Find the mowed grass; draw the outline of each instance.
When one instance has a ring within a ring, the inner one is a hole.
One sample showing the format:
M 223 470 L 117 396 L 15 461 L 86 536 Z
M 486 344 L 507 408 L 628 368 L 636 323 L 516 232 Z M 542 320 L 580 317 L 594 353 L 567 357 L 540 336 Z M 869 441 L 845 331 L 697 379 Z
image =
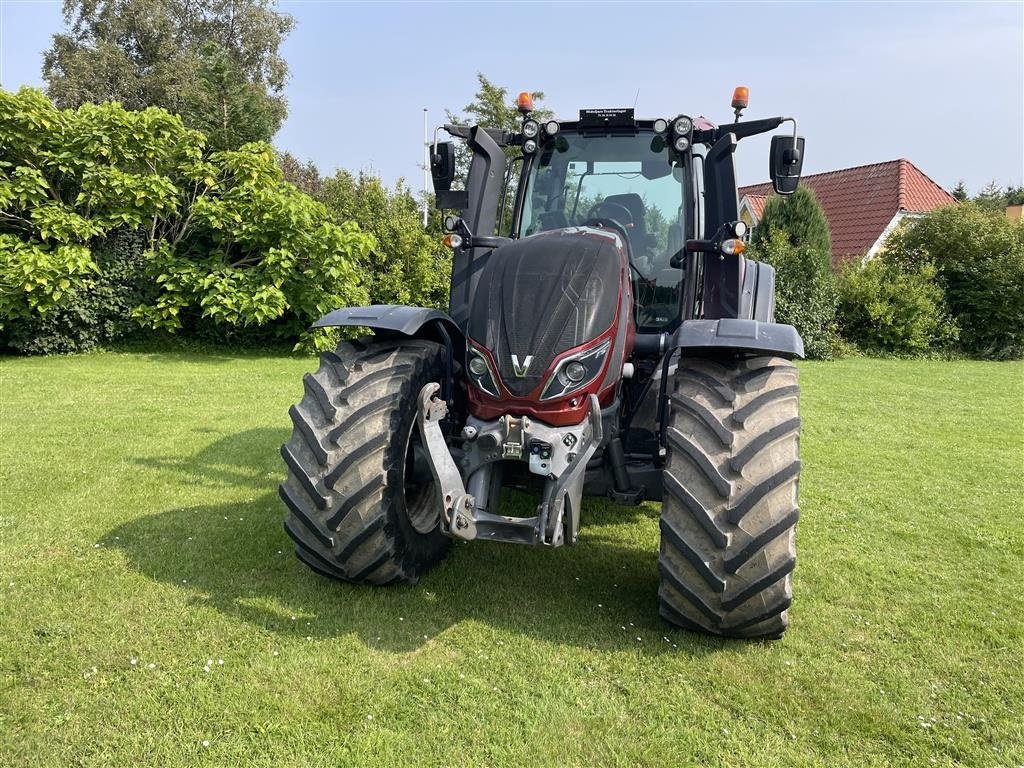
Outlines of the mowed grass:
M 257 356 L 101 354 L 80 357 L 1 360 L 0 533 L 0 766 L 142 765 L 478 766 L 909 765 L 1019 766 L 1024 763 L 1024 364 L 851 360 L 801 366 L 803 401 L 801 512 L 791 631 L 776 643 L 722 641 L 671 629 L 657 615 L 658 506 L 624 508 L 590 499 L 579 546 L 552 551 L 491 544 L 461 545 L 415 588 L 357 588 L 319 579 L 293 557 L 275 487 L 283 471 L 277 448 L 289 435 L 287 412 L 314 360 Z

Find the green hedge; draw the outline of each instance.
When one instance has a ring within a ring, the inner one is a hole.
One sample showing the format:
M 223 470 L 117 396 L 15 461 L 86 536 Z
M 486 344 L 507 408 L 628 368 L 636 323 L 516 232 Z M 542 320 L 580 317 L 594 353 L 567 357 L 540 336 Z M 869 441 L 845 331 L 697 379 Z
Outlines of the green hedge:
M 936 268 L 928 263 L 908 268 L 895 264 L 884 254 L 866 263 L 855 262 L 847 266 L 840 275 L 838 283 L 838 310 L 839 328 L 843 337 L 866 351 L 905 355 L 918 355 L 947 348 L 957 339 L 958 329 L 946 311 L 944 294 L 936 279 Z
M 960 329 L 960 340 L 964 351 L 972 355 L 1000 359 L 1024 357 L 1024 222 L 1008 220 L 1002 211 L 987 211 L 970 202 L 940 209 L 913 221 L 890 237 L 886 244 L 887 258 L 905 270 L 919 269 L 924 265 L 934 265 L 936 282 L 941 288 L 950 312 Z

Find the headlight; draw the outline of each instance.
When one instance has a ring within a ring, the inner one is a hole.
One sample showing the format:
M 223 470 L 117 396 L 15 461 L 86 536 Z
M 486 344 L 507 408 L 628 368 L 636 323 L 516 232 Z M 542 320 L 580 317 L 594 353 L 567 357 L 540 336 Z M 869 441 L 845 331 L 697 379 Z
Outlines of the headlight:
M 553 136 L 557 134 L 560 128 L 559 124 L 553 120 L 546 123 L 544 127 L 545 133 L 550 136 Z
M 659 118 L 654 121 L 653 126 L 655 133 L 661 134 L 666 132 L 668 126 L 666 120 Z
M 689 139 L 685 136 L 679 136 L 674 140 L 674 145 L 675 149 L 679 152 L 684 152 L 689 148 L 690 144 Z
M 471 357 L 469 364 L 469 368 L 472 373 L 477 376 L 483 376 L 489 372 L 487 365 L 480 356 L 475 355 Z
M 536 141 L 532 139 L 527 139 L 523 144 L 523 150 L 524 154 L 532 154 L 536 150 L 537 146 Z
M 587 372 L 586 367 L 577 360 L 573 360 L 564 367 L 564 379 L 570 383 L 577 383 L 583 380 Z
M 498 388 L 496 383 L 497 379 L 492 370 L 490 362 L 482 352 L 469 345 L 467 367 L 470 379 L 477 388 L 486 393 L 495 397 L 499 397 Z
M 676 119 L 673 125 L 673 132 L 677 135 L 686 135 L 690 133 L 693 127 L 693 124 L 690 118 L 684 116 Z
M 522 133 L 525 138 L 534 138 L 538 135 L 540 128 L 538 123 L 533 120 L 526 120 L 522 126 Z
M 560 361 L 555 370 L 546 383 L 541 394 L 541 400 L 549 400 L 567 395 L 589 384 L 600 374 L 611 345 L 610 340 L 606 340 L 595 347 L 577 353 Z

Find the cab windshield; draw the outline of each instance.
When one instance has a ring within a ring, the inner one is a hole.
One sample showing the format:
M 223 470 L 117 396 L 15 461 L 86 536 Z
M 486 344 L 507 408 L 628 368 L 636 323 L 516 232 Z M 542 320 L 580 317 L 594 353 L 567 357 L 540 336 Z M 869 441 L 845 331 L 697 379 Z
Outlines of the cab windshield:
M 669 149 L 664 136 L 648 132 L 626 135 L 587 135 L 566 131 L 543 144 L 529 170 L 518 234 L 521 238 L 547 230 L 611 220 L 626 232 L 632 265 L 637 325 L 644 331 L 668 329 L 678 323 L 683 271 L 668 264 L 671 257 L 682 248 L 685 228 L 687 170 L 680 155 Z

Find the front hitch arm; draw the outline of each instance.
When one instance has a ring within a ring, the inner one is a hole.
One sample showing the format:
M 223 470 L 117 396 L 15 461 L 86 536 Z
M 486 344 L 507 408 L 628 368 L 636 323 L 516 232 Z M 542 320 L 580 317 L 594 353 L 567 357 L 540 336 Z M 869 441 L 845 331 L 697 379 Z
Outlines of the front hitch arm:
M 458 468 L 452 456 L 439 423 L 448 415 L 448 404 L 436 395 L 440 390 L 440 384 L 432 382 L 427 384 L 419 391 L 417 407 L 417 423 L 442 510 L 442 525 L 444 530 L 452 535 L 469 540 L 476 538 L 476 525 L 473 515 L 475 500 L 467 491 Z

